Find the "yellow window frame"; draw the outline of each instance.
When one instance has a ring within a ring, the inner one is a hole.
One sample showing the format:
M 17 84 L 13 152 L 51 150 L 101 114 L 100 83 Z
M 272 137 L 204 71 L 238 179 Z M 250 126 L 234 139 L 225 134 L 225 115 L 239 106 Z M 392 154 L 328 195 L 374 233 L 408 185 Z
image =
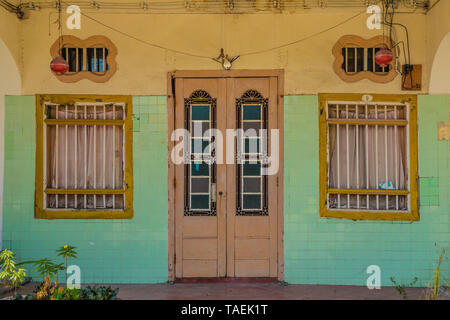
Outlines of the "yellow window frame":
M 320 202 L 320 217 L 359 220 L 413 221 L 420 220 L 418 205 L 418 155 L 417 132 L 417 95 L 395 95 L 373 94 L 319 94 L 319 139 L 320 185 L 319 204 Z M 403 103 L 409 106 L 409 117 L 407 125 L 409 126 L 409 170 L 408 174 L 409 190 L 368 190 L 360 189 L 356 190 L 338 189 L 328 189 L 328 165 L 327 158 L 328 148 L 327 133 L 328 127 L 327 114 L 326 110 L 328 101 L 348 101 L 355 102 L 364 101 L 365 96 L 373 97 L 370 103 L 374 103 L 378 102 L 382 103 L 393 102 Z M 353 194 L 410 195 L 410 207 L 408 212 L 384 211 L 345 210 L 340 209 L 330 210 L 327 205 L 327 195 L 330 193 L 339 194 L 337 193 L 348 194 L 349 190 Z
M 35 189 L 35 218 L 40 219 L 131 219 L 133 216 L 133 175 L 132 152 L 133 133 L 132 110 L 132 97 L 123 95 L 87 95 L 43 94 L 41 95 L 36 95 L 36 154 Z M 51 123 L 80 125 L 81 124 L 93 124 L 93 121 L 98 125 L 124 124 L 124 152 L 125 156 L 124 173 L 124 189 L 49 189 L 44 189 L 44 121 Z M 44 120 L 44 113 L 45 103 L 62 104 L 74 104 L 79 102 L 88 103 L 125 103 L 124 120 L 91 120 L 74 119 L 60 120 L 48 119 Z M 79 209 L 61 210 L 53 209 L 49 210 L 44 208 L 44 193 L 51 194 L 123 194 L 125 198 L 124 210 L 93 210 Z

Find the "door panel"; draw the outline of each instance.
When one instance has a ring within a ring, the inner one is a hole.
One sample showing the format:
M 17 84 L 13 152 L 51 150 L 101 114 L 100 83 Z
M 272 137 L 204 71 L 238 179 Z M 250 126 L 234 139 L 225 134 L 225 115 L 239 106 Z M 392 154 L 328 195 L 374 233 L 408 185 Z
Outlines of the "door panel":
M 277 77 L 241 78 L 237 77 L 221 78 L 175 78 L 175 94 L 174 127 L 188 129 L 194 137 L 189 141 L 185 141 L 184 146 L 193 152 L 184 154 L 191 159 L 192 164 L 175 164 L 174 196 L 175 200 L 175 278 L 202 277 L 277 277 L 278 253 L 277 231 L 278 199 L 277 175 L 262 176 L 259 171 L 264 170 L 264 161 L 271 153 L 270 129 L 278 129 L 277 93 L 278 89 Z M 217 147 L 210 150 L 202 148 L 206 145 L 194 131 L 203 133 L 206 128 L 217 129 L 223 136 L 223 153 Z M 264 149 L 259 131 L 246 136 L 235 136 L 230 140 L 226 133 L 226 129 L 239 129 L 268 129 L 268 144 Z M 206 165 L 214 156 L 219 158 L 217 162 Z M 251 162 L 249 157 L 255 157 L 256 164 Z M 238 140 L 242 142 L 238 149 Z
M 240 169 L 237 163 L 227 166 L 228 185 L 227 218 L 228 231 L 227 236 L 227 275 L 234 277 L 277 277 L 277 195 L 276 176 L 260 177 L 265 179 L 266 191 L 262 197 L 266 199 L 263 212 L 244 211 L 249 207 L 245 202 L 246 189 L 244 179 L 250 180 L 253 175 L 249 169 L 245 174 L 245 161 Z M 238 78 L 228 79 L 227 85 L 228 105 L 227 124 L 229 128 L 239 127 L 246 130 L 244 123 L 250 123 L 259 119 L 263 122 L 265 119 L 265 127 L 268 131 L 268 144 L 267 149 L 270 153 L 270 129 L 277 129 L 277 83 L 275 78 Z M 266 112 L 265 116 L 258 117 L 253 106 L 262 106 L 262 113 Z M 237 170 L 243 173 L 241 178 L 236 175 Z M 237 213 L 239 206 L 242 206 L 243 213 Z M 240 189 L 238 179 L 243 179 Z M 236 197 L 243 196 L 241 203 Z M 245 107 L 250 107 L 246 115 Z M 253 192 L 259 190 L 251 187 Z M 249 199 L 253 193 L 249 193 Z
M 212 184 L 224 184 L 226 177 L 226 167 L 213 164 L 207 154 L 203 154 L 203 143 L 195 138 L 202 135 L 206 125 L 207 129 L 220 128 L 224 126 L 217 114 L 223 112 L 225 107 L 224 99 L 225 95 L 224 86 L 225 81 L 221 79 L 177 79 L 175 83 L 176 93 L 175 128 L 183 128 L 190 131 L 192 136 L 191 141 L 185 141 L 184 147 L 192 152 L 192 164 L 180 164 L 175 166 L 175 174 L 177 183 L 175 187 L 175 234 L 175 249 L 176 253 L 175 266 L 177 278 L 188 277 L 225 277 L 225 245 L 225 215 L 224 202 L 213 198 L 213 189 Z M 200 135 L 195 132 L 198 127 Z M 201 154 L 197 154 L 199 150 Z

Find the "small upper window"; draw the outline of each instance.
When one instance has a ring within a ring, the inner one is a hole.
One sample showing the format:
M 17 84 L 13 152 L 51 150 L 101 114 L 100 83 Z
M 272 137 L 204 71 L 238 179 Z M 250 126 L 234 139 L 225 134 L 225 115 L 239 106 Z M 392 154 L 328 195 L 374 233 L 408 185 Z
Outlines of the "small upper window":
M 55 75 L 58 79 L 64 82 L 75 82 L 85 78 L 95 82 L 106 82 L 116 72 L 116 66 L 115 57 L 117 53 L 117 49 L 110 40 L 103 36 L 94 36 L 84 40 L 79 39 L 73 36 L 62 36 L 60 45 L 59 39 L 54 43 L 51 49 L 51 54 L 53 58 L 60 55 L 66 60 L 69 66 L 69 70 L 63 75 Z M 61 50 L 59 47 L 61 44 Z
M 366 71 L 372 72 L 381 75 L 386 75 L 389 73 L 391 66 L 382 67 L 375 62 L 375 54 L 382 48 L 368 47 L 370 48 L 356 47 L 343 47 L 342 50 L 342 55 L 343 59 L 342 68 L 347 74 L 351 74 Z
M 69 66 L 68 73 L 76 73 L 84 71 L 100 73 L 106 73 L 108 70 L 108 65 L 107 61 L 108 53 L 108 49 L 103 47 L 104 48 L 81 48 L 65 47 L 61 49 L 61 55 L 67 62 Z
M 354 82 L 364 79 L 368 79 L 375 82 L 382 83 L 390 82 L 396 77 L 397 73 L 392 65 L 382 67 L 375 62 L 375 54 L 390 40 L 382 36 L 378 36 L 367 40 L 355 35 L 348 35 L 341 38 L 336 44 L 333 49 L 333 53 L 335 57 L 334 70 L 339 77 L 346 82 Z

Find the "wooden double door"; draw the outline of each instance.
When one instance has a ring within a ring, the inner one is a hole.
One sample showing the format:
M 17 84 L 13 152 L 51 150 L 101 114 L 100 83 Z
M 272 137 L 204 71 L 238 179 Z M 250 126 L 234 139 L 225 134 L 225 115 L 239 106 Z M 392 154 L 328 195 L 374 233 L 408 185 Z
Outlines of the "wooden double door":
M 282 95 L 282 70 L 262 72 L 226 71 L 178 72 L 170 73 L 169 123 L 169 279 L 191 278 L 234 277 L 258 277 L 283 279 L 283 249 L 282 228 L 283 193 L 282 186 L 283 158 L 282 111 L 281 107 Z M 174 129 L 178 129 L 178 133 L 174 135 Z

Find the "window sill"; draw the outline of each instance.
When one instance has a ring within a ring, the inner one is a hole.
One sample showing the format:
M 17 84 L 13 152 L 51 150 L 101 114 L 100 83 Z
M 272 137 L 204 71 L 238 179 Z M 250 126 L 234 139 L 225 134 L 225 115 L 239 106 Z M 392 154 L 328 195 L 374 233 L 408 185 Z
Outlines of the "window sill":
M 42 209 L 35 208 L 35 219 L 51 219 L 49 220 L 57 219 L 133 219 L 133 209 L 117 210 L 54 210 Z
M 385 221 L 420 221 L 420 217 L 417 211 L 413 211 L 412 212 L 406 211 L 371 211 L 349 210 L 345 210 L 339 209 L 331 210 L 326 208 L 322 208 L 320 214 L 320 218 L 332 218 L 354 220 L 362 220 Z

